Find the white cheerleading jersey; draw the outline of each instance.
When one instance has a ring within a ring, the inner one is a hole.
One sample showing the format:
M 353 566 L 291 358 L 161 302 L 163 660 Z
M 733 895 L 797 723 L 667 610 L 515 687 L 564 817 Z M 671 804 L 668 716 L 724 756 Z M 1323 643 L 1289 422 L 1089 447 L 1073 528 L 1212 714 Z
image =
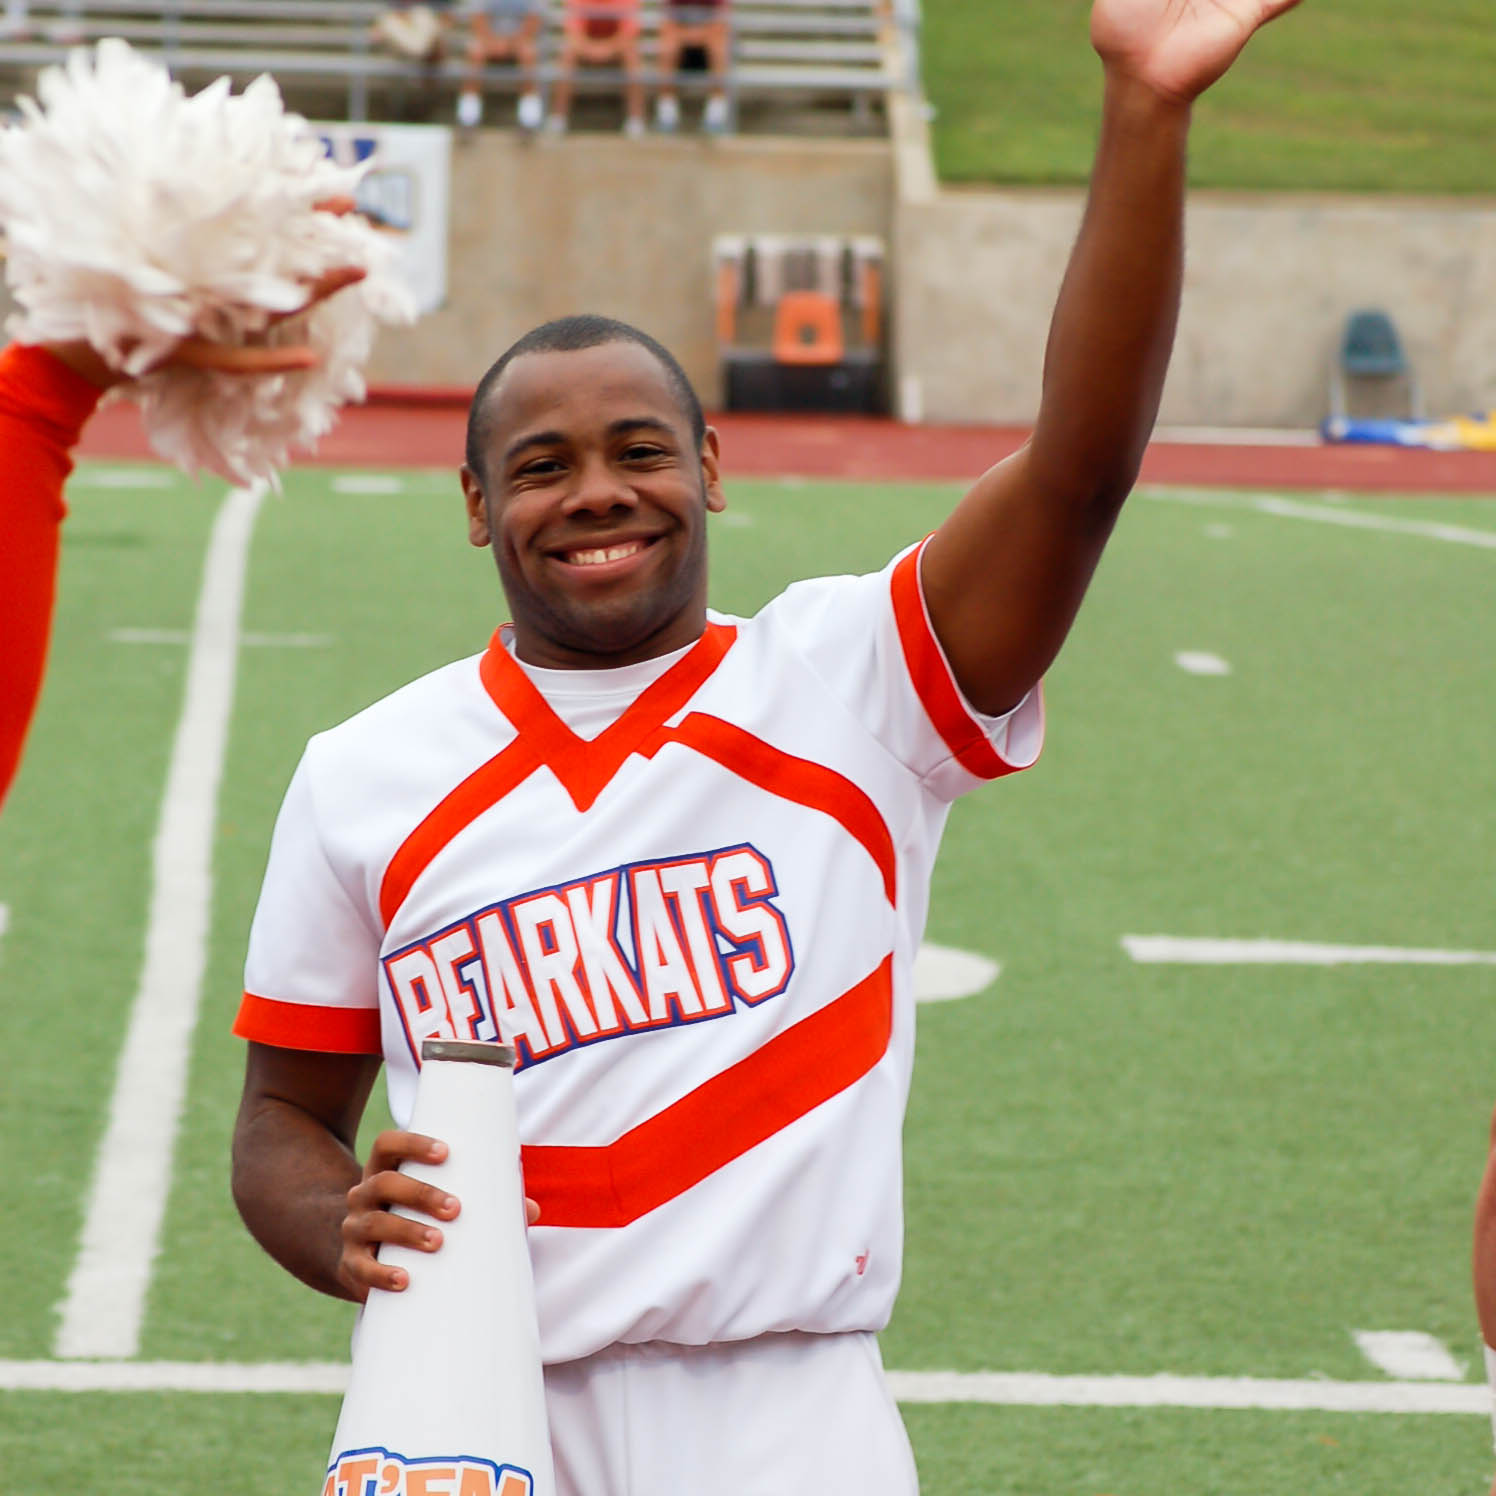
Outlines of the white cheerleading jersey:
M 1006 718 L 981 718 L 963 702 L 927 620 L 915 547 L 878 574 L 798 582 L 749 620 L 711 614 L 704 634 L 594 737 L 573 733 L 496 635 L 486 652 L 423 677 L 310 742 L 282 804 L 251 935 L 238 1035 L 274 1046 L 383 1055 L 396 1124 L 410 1116 L 423 1037 L 498 1038 L 518 1049 L 515 1083 L 526 1187 L 542 1212 L 530 1234 L 544 1360 L 566 1362 L 619 1342 L 706 1344 L 780 1331 L 879 1330 L 898 1291 L 902 1250 L 901 1133 L 914 1044 L 913 960 L 925 923 L 930 875 L 950 802 L 966 789 L 1035 761 L 1044 729 L 1038 688 Z

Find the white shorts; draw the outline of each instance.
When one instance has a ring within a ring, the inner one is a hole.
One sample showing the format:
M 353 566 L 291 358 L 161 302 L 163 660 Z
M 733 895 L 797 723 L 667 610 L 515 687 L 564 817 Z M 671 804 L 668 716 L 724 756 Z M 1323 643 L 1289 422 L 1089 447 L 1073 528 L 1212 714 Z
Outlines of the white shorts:
M 584 1360 L 547 1366 L 544 1377 L 559 1496 L 886 1496 L 917 1496 L 918 1484 L 912 1453 L 899 1413 L 886 1383 L 876 1338 L 872 1333 L 823 1334 L 787 1333 L 696 1348 L 659 1342 L 610 1347 Z

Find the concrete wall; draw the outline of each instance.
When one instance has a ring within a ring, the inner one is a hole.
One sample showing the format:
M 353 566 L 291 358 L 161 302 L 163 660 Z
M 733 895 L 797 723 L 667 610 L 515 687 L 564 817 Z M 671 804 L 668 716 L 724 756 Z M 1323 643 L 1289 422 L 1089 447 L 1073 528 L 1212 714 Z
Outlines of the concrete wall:
M 373 382 L 471 384 L 513 339 L 548 317 L 584 310 L 617 316 L 640 325 L 672 349 L 709 403 L 719 393 L 709 246 L 715 234 L 737 232 L 888 233 L 893 211 L 893 174 L 887 142 L 747 137 L 718 141 L 580 135 L 523 142 L 510 133 L 485 132 L 454 149 L 448 305 L 414 328 L 382 335 L 370 372 Z
M 591 134 L 527 142 L 495 130 L 453 150 L 450 303 L 417 326 L 382 336 L 370 372 L 373 382 L 470 385 L 512 339 L 547 317 L 581 309 L 609 313 L 640 324 L 674 349 L 709 404 L 719 397 L 709 254 L 711 238 L 721 232 L 875 233 L 893 245 L 893 360 L 905 415 L 936 421 L 1024 422 L 1035 413 L 1047 323 L 1081 210 L 1080 193 L 940 188 L 931 169 L 925 123 L 917 103 L 890 96 L 890 140 L 626 138 Z M 1398 322 L 1424 383 L 1431 415 L 1496 406 L 1496 203 L 1286 195 L 1244 197 L 1199 193 L 1190 199 L 1185 307 L 1160 419 L 1168 425 L 1309 426 L 1325 414 L 1328 365 L 1345 312 L 1361 304 L 1382 304 Z
M 1391 311 L 1422 379 L 1431 415 L 1496 406 L 1496 204 L 1313 196 L 1237 196 L 1196 193 L 1188 207 L 1186 284 L 1179 334 L 1159 420 L 1168 425 L 1309 426 L 1326 414 L 1328 368 L 1347 311 L 1369 303 Z M 1047 323 L 1083 204 L 1079 192 L 918 190 L 902 194 L 896 239 L 900 270 L 897 334 L 898 365 L 904 399 L 931 420 L 1024 421 L 1036 411 Z

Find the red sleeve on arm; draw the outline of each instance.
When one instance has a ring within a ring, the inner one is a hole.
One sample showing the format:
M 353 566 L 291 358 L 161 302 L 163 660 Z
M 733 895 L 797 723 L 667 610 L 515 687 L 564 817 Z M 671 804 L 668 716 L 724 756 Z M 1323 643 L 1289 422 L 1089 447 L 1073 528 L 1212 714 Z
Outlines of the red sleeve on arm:
M 56 584 L 60 524 L 66 512 L 61 490 L 72 465 L 69 453 L 102 392 L 41 348 L 13 345 L 0 352 L 0 803 L 4 798 L 19 762 L 22 743 L 40 690 Z

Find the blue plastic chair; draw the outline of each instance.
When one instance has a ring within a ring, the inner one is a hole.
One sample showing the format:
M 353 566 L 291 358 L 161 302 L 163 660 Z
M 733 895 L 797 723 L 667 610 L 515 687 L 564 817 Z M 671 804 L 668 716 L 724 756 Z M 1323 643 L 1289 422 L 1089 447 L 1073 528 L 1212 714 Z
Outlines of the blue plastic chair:
M 1405 388 L 1407 419 L 1423 419 L 1422 394 L 1417 377 L 1390 314 L 1379 308 L 1363 308 L 1351 312 L 1345 322 L 1331 369 L 1330 392 L 1331 420 L 1344 420 L 1348 414 L 1348 393 L 1352 381 L 1360 380 L 1385 384 L 1399 381 Z

